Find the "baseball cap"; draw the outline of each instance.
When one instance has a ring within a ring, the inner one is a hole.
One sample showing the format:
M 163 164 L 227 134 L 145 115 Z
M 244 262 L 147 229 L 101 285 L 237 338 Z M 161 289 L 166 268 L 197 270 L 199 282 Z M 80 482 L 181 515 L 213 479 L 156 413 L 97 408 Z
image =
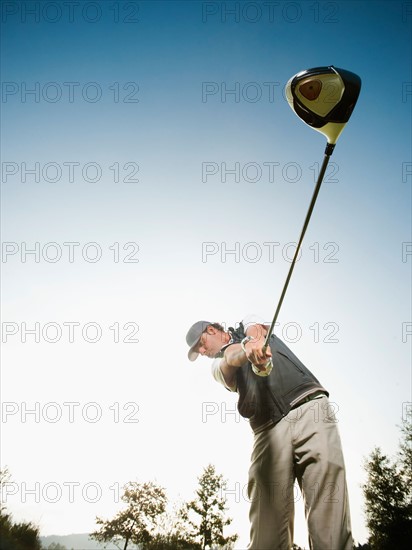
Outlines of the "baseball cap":
M 190 361 L 194 361 L 198 357 L 199 353 L 194 350 L 200 339 L 202 334 L 208 326 L 213 324 L 213 322 L 206 321 L 202 320 L 197 322 L 192 325 L 188 332 L 186 336 L 186 341 L 190 348 L 188 352 L 188 357 Z

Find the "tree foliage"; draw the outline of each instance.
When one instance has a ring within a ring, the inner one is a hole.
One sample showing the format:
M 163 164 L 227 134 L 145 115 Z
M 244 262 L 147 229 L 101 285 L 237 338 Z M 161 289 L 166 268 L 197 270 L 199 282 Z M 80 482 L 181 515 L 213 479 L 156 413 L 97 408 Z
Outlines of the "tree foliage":
M 156 529 L 153 538 L 143 545 L 144 550 L 201 550 L 200 544 L 195 541 L 190 531 L 186 517 L 186 504 L 178 506 L 174 506 L 172 512 L 166 512 L 158 517 L 156 521 Z
M 120 549 L 127 550 L 129 543 L 139 545 L 140 550 L 203 550 L 207 548 L 231 550 L 238 535 L 223 537 L 223 528 L 231 523 L 231 519 L 225 517 L 226 509 L 222 491 L 226 485 L 221 475 L 217 475 L 214 466 L 209 465 L 200 477 L 195 499 L 190 502 L 175 506 L 172 512 L 166 511 L 167 500 L 164 489 L 151 482 L 145 483 L 130 483 L 125 486 L 122 501 L 126 503 L 126 508 L 119 512 L 110 521 L 96 517 L 96 523 L 101 527 L 89 536 L 101 543 L 111 543 Z M 199 516 L 195 522 L 193 516 Z
M 7 511 L 5 505 L 0 504 L 0 531 L 1 535 L 0 544 L 0 550 L 41 550 L 41 544 L 39 534 L 39 528 L 30 522 L 25 522 L 15 523 L 10 515 Z M 1 492 L 3 495 L 4 484 L 11 482 L 9 469 L 5 468 L 0 471 L 0 480 Z
M 149 541 L 143 544 L 142 547 L 145 550 L 200 550 L 200 545 L 194 541 L 190 541 L 185 535 L 180 535 L 177 533 L 172 533 L 166 534 L 158 533 Z
M 363 487 L 367 524 L 370 534 L 368 542 L 372 550 L 391 550 L 395 548 L 399 550 L 409 548 L 412 537 L 412 421 L 404 421 L 402 428 L 403 439 L 400 443 L 400 451 L 397 457 L 391 461 L 378 447 L 374 449 L 365 463 L 365 469 L 367 473 L 367 480 Z
M 223 532 L 224 527 L 230 525 L 231 519 L 225 517 L 226 511 L 226 499 L 221 495 L 225 488 L 226 484 L 222 476 L 217 474 L 213 465 L 208 465 L 204 470 L 203 474 L 198 478 L 199 483 L 199 487 L 196 493 L 197 497 L 186 505 L 186 511 L 182 516 L 192 528 L 191 533 L 195 541 L 199 543 L 202 550 L 208 548 L 217 547 L 229 549 L 233 547 L 233 544 L 239 536 L 235 535 L 224 537 Z M 196 521 L 190 520 L 190 512 L 192 511 L 199 516 Z
M 104 520 L 98 517 L 96 519 L 96 523 L 101 526 L 99 530 L 92 533 L 90 537 L 101 543 L 106 543 L 110 542 L 120 548 L 120 544 L 123 544 L 123 550 L 126 550 L 129 543 L 139 544 L 150 542 L 153 537 L 152 532 L 155 526 L 155 521 L 157 517 L 165 511 L 166 501 L 167 501 L 164 489 L 151 482 L 140 483 L 136 482 L 132 482 L 123 487 L 122 501 L 126 503 L 127 507 L 121 511 L 111 520 Z

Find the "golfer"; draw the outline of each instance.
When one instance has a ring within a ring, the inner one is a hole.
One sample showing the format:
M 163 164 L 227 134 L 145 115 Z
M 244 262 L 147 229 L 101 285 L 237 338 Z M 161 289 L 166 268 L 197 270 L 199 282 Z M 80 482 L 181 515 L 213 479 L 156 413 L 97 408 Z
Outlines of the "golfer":
M 254 433 L 254 442 L 249 473 L 248 494 L 250 502 L 250 550 L 290 550 L 293 543 L 294 509 L 294 483 L 296 479 L 303 494 L 309 535 L 310 548 L 316 550 L 349 550 L 353 549 L 344 464 L 337 424 L 326 390 L 317 379 L 276 335 L 270 336 L 269 345 L 264 351 L 264 342 L 269 325 L 255 316 L 247 316 L 236 329 L 226 329 L 219 324 L 207 321 L 198 321 L 189 329 L 186 338 L 189 348 L 188 357 L 192 362 L 200 355 L 213 359 L 212 371 L 214 378 L 230 391 L 238 392 L 238 412 L 249 421 Z

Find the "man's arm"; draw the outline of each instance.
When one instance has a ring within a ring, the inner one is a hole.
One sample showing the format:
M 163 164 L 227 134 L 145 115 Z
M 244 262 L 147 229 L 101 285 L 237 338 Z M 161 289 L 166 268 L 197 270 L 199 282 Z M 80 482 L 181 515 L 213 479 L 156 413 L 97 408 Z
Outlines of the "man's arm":
M 237 369 L 241 367 L 248 361 L 258 367 L 263 367 L 267 364 L 269 356 L 271 358 L 271 351 L 269 347 L 267 348 L 265 354 L 262 350 L 267 332 L 267 326 L 259 324 L 249 325 L 246 331 L 246 336 L 250 336 L 254 339 L 249 341 L 245 344 L 246 354 L 243 350 L 240 344 L 233 344 L 227 347 L 221 360 L 220 365 L 220 369 L 225 380 L 226 385 L 230 388 L 236 387 L 236 379 Z

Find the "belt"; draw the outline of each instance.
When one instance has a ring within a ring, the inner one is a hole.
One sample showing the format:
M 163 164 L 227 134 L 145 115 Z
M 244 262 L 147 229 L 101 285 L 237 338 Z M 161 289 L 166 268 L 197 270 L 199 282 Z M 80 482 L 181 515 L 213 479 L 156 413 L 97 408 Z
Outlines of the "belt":
M 291 410 L 293 410 L 299 407 L 308 402 L 322 397 L 326 397 L 326 394 L 323 392 L 316 392 L 312 394 L 300 401 L 298 403 L 291 407 Z

